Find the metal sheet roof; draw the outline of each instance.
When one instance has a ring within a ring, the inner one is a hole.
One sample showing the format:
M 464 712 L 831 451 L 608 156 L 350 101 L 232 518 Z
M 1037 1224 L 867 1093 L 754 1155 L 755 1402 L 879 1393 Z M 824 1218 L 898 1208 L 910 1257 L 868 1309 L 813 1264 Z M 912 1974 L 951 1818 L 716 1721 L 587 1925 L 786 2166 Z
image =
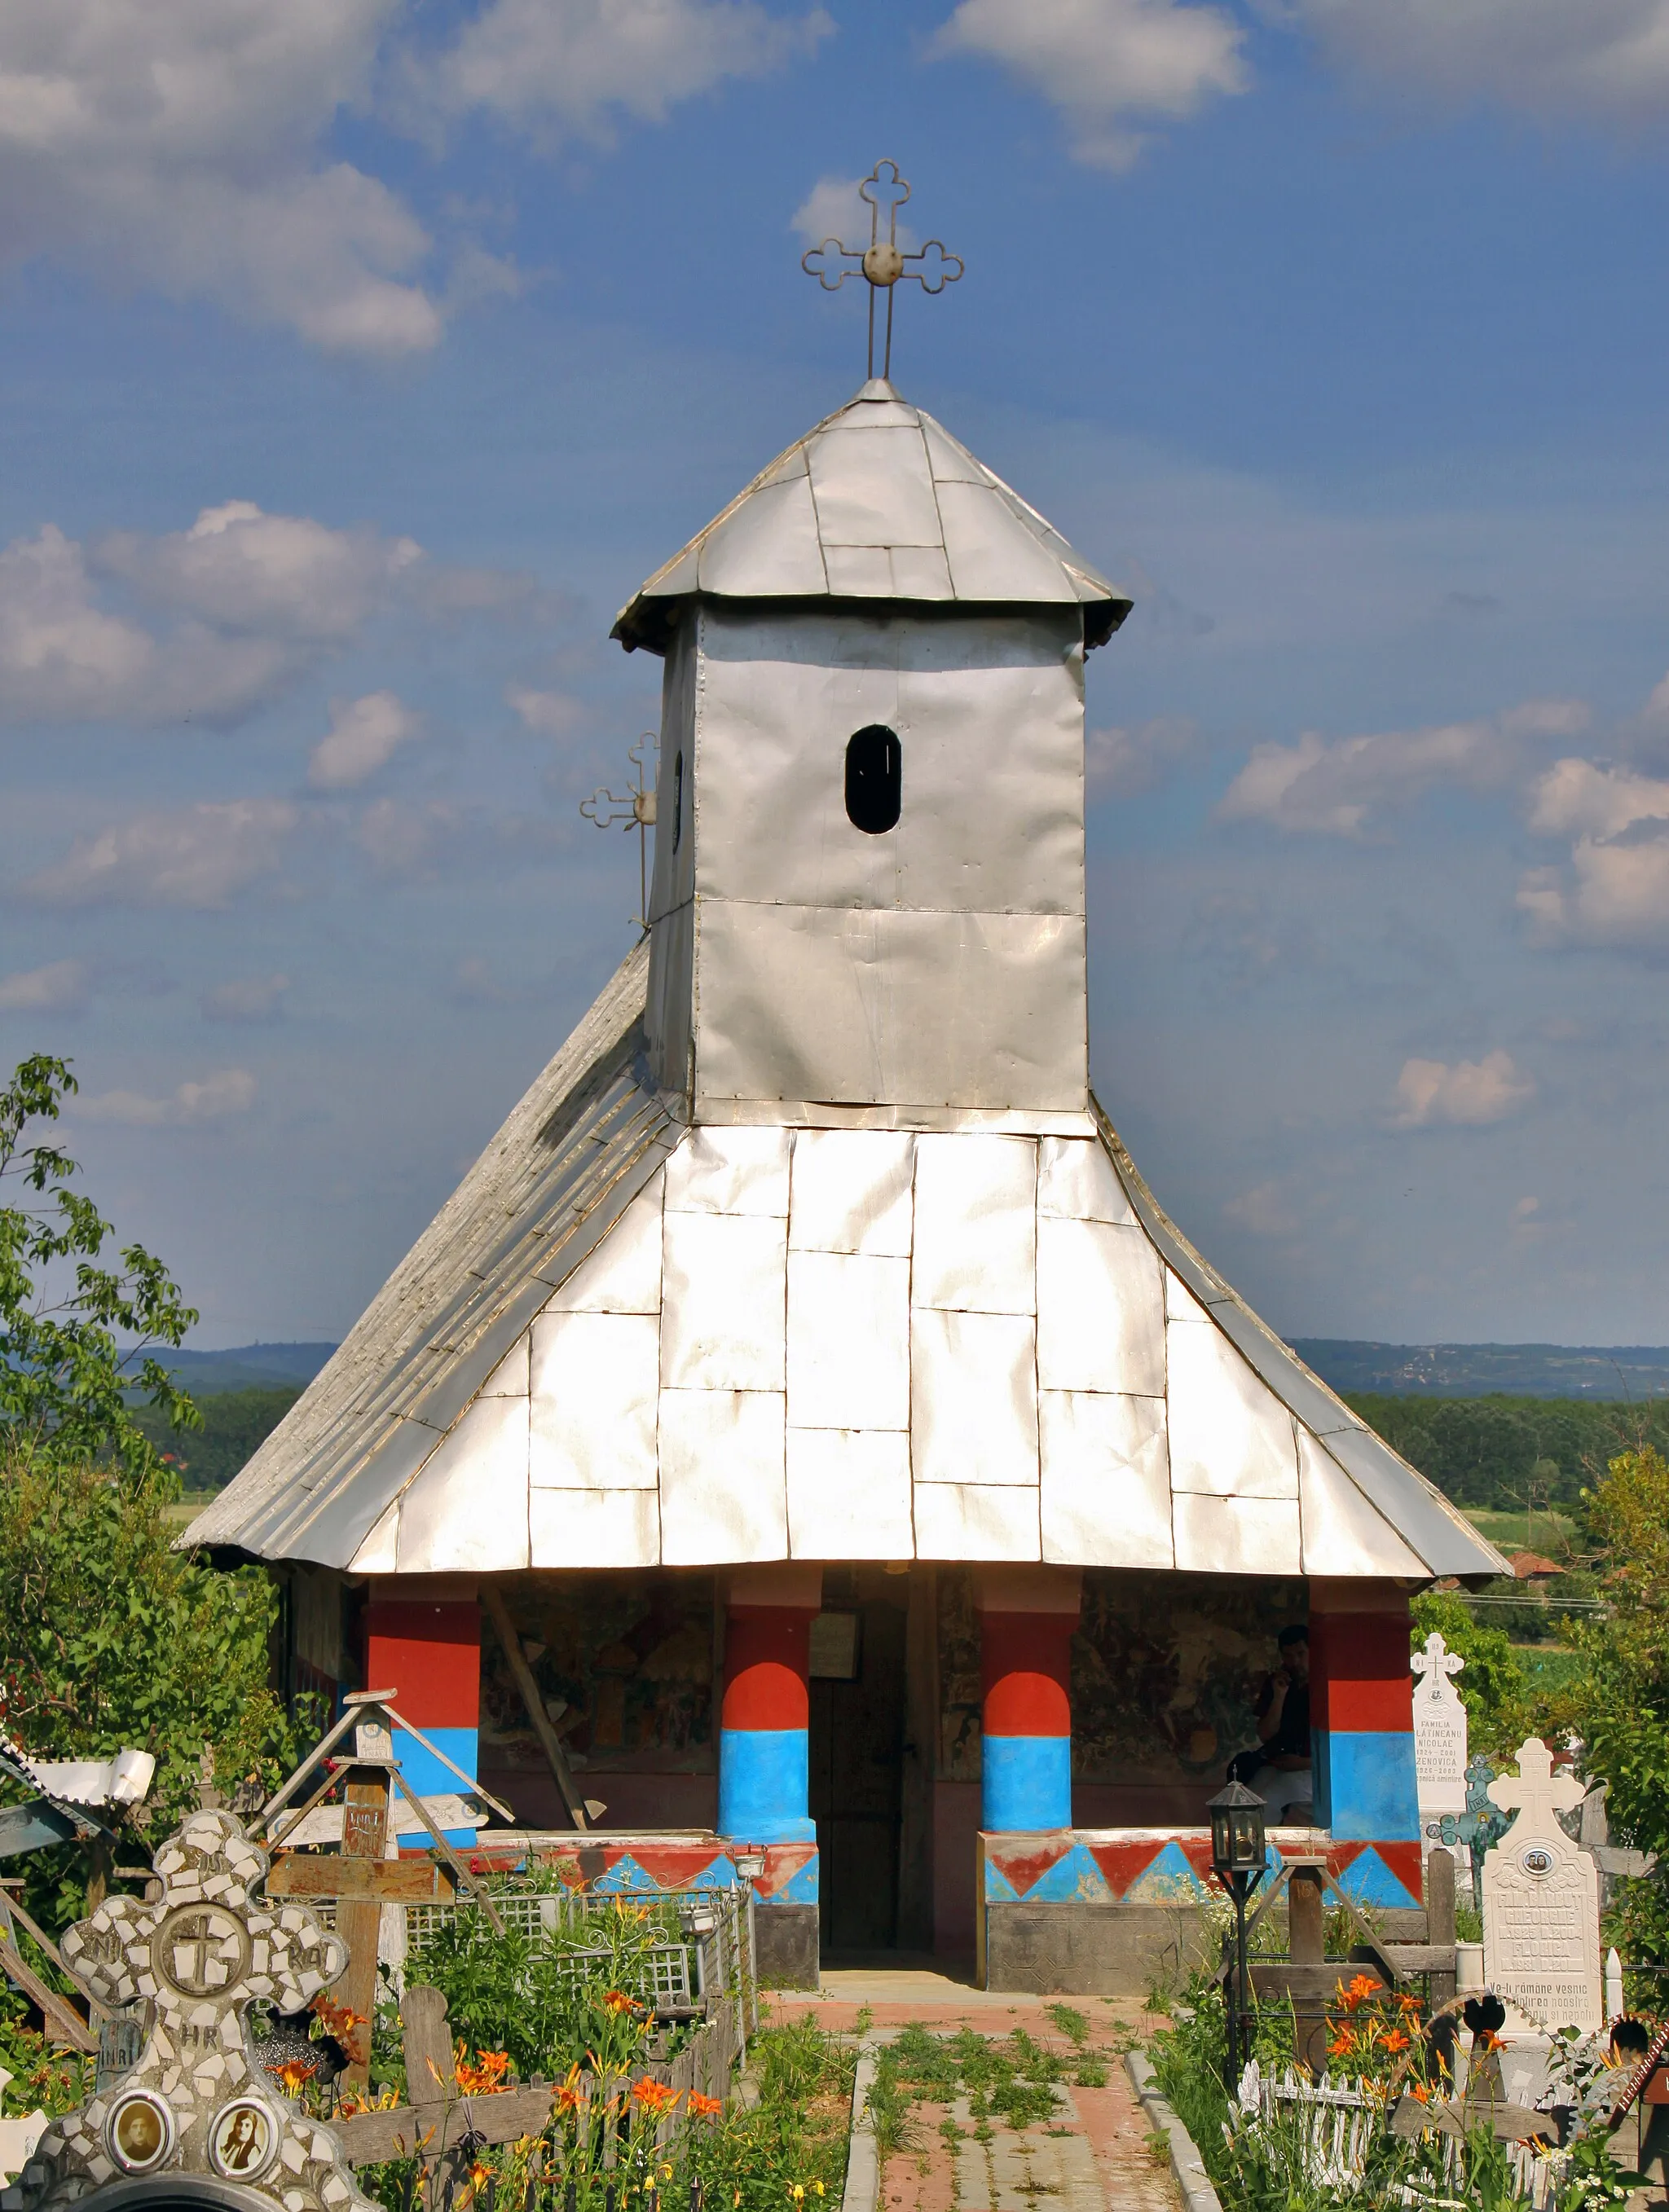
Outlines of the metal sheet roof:
M 628 647 L 664 652 L 682 601 L 696 594 L 733 599 L 844 599 L 989 606 L 1067 604 L 1083 606 L 1087 646 L 1104 643 L 1128 614 L 1132 600 L 1081 556 L 1047 521 L 928 414 L 904 401 L 889 383 L 873 379 L 850 400 L 777 458 L 681 551 L 648 580 L 617 620 L 612 634 Z
M 727 1563 L 783 1558 L 1001 1559 L 1404 1580 L 1508 1571 L 1472 1526 L 1327 1389 L 1211 1268 L 1159 1208 L 1105 1116 L 1094 1137 L 684 1125 L 649 1084 L 642 1054 L 647 959 L 641 946 L 623 966 L 302 1401 L 183 1540 L 377 1574 Z

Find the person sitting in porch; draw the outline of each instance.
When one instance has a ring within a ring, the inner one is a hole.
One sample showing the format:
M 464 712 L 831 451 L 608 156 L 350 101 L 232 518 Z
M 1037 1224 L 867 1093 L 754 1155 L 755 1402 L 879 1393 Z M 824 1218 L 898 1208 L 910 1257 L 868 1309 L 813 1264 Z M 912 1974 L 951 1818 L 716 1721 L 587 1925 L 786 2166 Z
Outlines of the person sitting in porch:
M 1296 1808 L 1307 1819 L 1313 1802 L 1307 1629 L 1295 1624 L 1282 1630 L 1277 1638 L 1278 1668 L 1264 1682 L 1255 1711 L 1258 1745 L 1238 1753 L 1230 1763 L 1227 1778 L 1253 1786 L 1264 1799 L 1271 1822 L 1280 1822 Z

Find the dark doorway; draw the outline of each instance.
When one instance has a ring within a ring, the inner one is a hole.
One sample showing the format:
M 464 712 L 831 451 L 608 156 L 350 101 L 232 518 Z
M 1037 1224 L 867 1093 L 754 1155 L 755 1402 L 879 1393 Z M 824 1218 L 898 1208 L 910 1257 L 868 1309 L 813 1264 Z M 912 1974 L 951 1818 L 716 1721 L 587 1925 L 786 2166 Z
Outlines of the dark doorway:
M 821 1942 L 825 1953 L 893 1948 L 898 1939 L 899 1858 L 905 1712 L 906 1583 L 896 1577 L 897 1595 L 876 1595 L 861 1587 L 870 1577 L 839 1577 L 825 1574 L 823 1632 L 814 1632 L 810 1690 L 810 1814 L 816 1823 L 820 1856 Z

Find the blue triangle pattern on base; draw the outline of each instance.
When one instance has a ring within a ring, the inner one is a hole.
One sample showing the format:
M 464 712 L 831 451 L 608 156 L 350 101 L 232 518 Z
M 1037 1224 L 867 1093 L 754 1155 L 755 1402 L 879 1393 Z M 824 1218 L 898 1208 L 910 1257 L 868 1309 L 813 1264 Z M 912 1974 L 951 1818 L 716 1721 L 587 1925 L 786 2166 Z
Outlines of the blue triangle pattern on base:
M 1076 1844 L 1051 1865 L 1025 1893 L 1026 1903 L 1112 1903 L 1112 1891 L 1100 1868 L 1085 1846 Z
M 625 1853 L 595 1881 L 593 1887 L 599 1893 L 656 1892 L 661 1887 L 630 1854 Z
M 987 1852 L 983 1860 L 984 1894 L 986 1902 L 1020 1902 L 1020 1894 L 994 1858 Z

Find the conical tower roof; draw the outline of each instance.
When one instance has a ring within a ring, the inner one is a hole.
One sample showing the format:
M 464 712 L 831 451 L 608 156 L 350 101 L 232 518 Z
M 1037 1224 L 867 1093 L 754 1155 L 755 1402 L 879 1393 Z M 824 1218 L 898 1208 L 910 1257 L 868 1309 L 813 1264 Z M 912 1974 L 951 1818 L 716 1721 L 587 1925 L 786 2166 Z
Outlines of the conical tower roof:
M 887 381 L 874 380 L 781 455 L 679 552 L 646 581 L 617 620 L 612 634 L 627 647 L 664 651 L 682 601 L 697 595 L 736 599 L 844 600 L 993 607 L 1057 604 L 1082 605 L 1087 647 L 1105 642 L 1128 614 L 1132 600 L 1084 559 L 1043 517 L 926 412 L 904 401 Z

